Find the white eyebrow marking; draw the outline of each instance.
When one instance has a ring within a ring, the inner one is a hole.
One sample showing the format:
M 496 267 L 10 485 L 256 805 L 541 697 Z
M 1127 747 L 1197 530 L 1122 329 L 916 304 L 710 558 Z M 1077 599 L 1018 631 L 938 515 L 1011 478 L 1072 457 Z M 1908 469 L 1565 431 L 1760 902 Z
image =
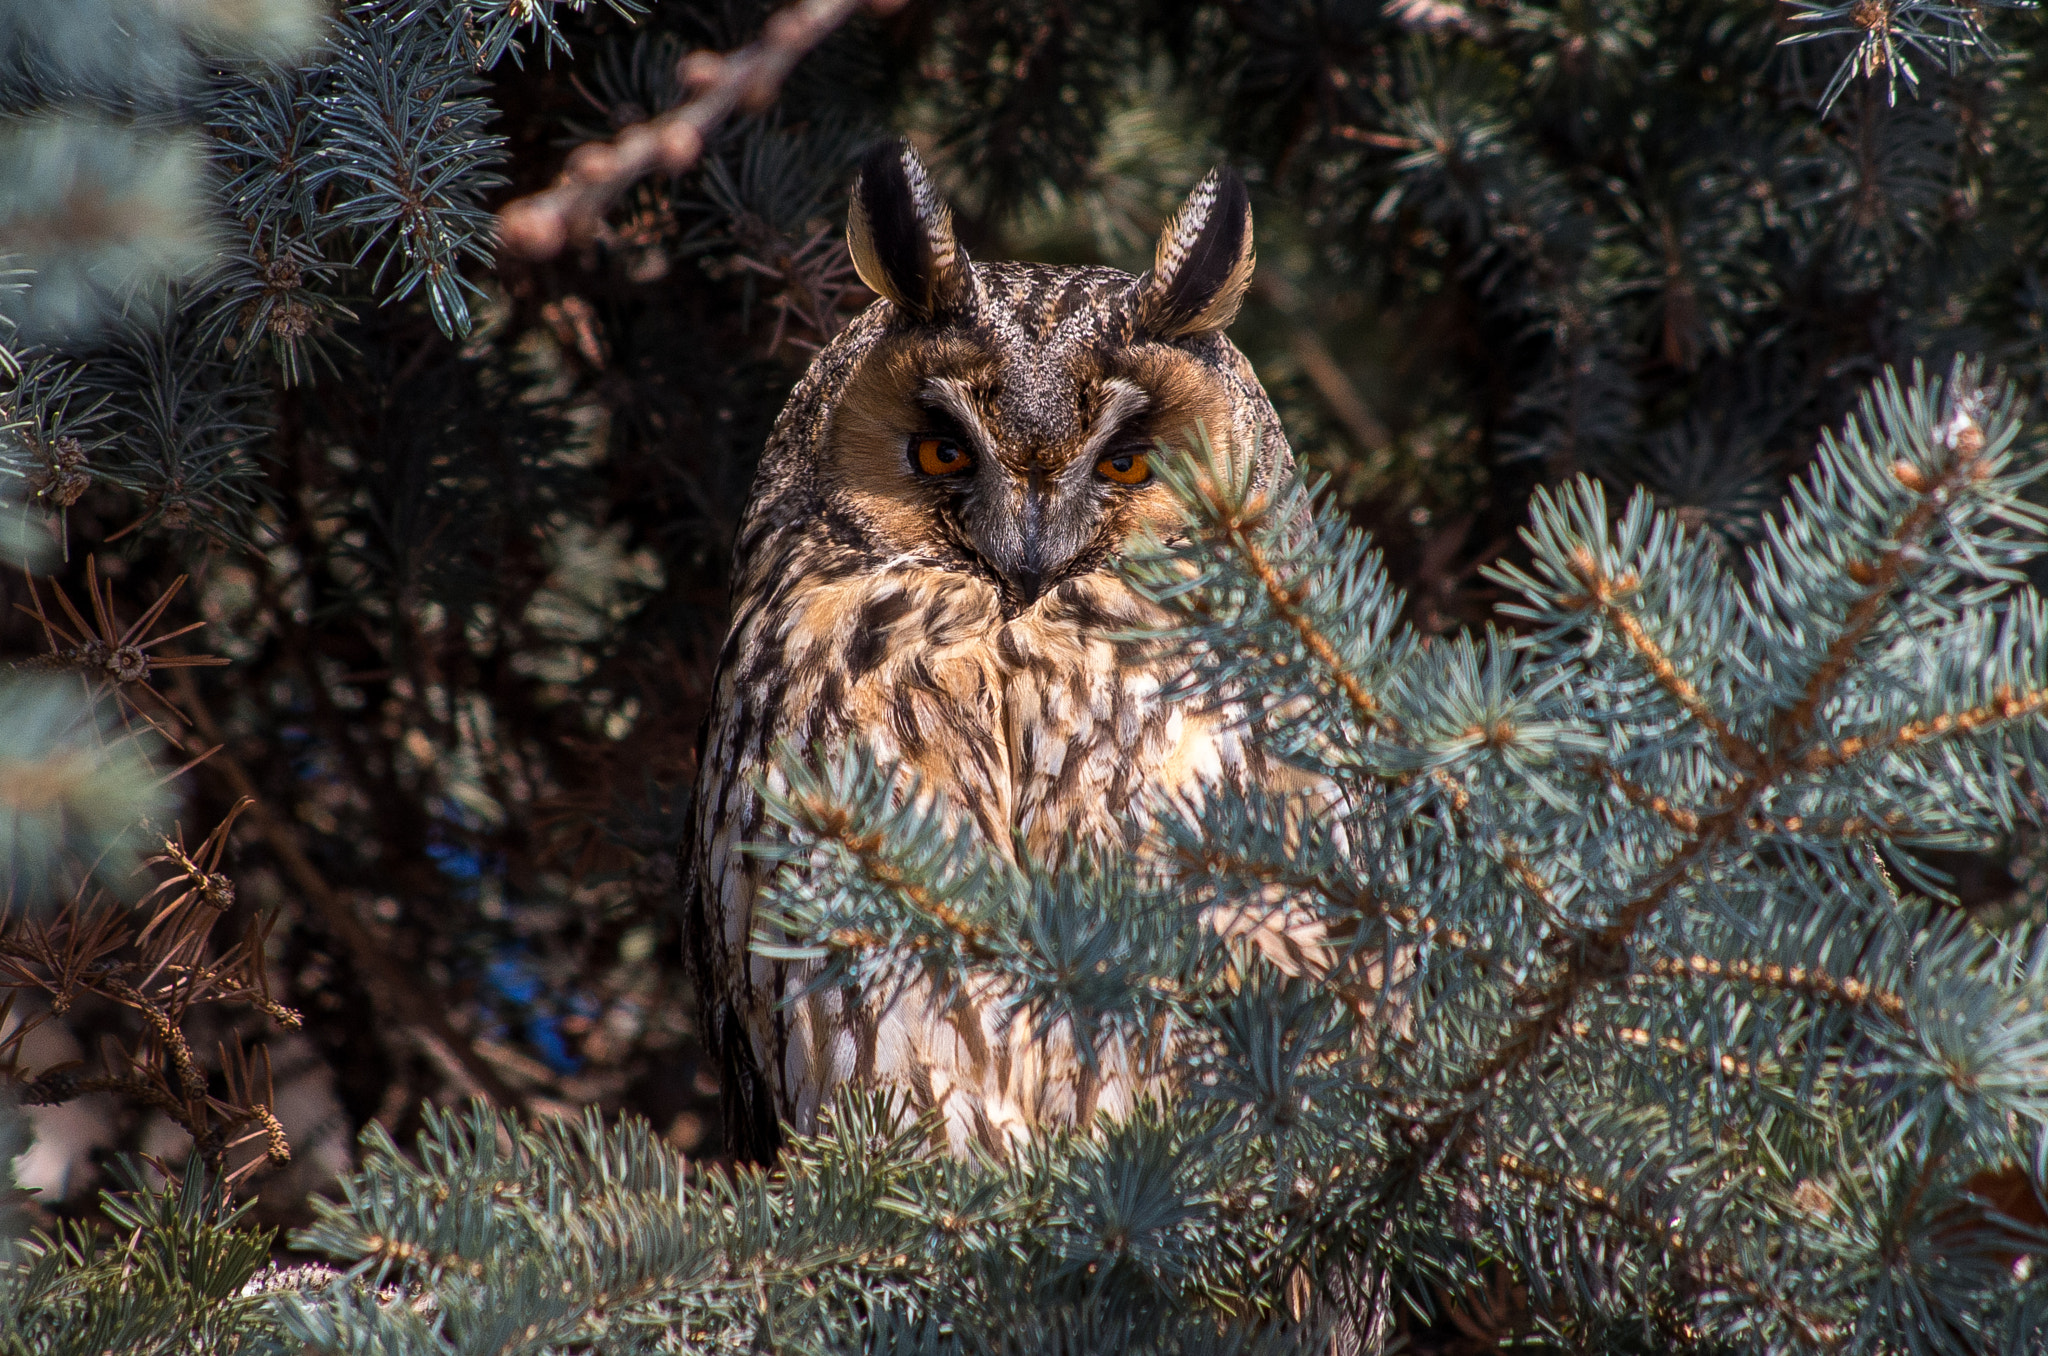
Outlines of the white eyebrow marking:
M 966 383 L 955 378 L 933 377 L 925 382 L 920 393 L 922 397 L 955 417 L 977 445 L 973 450 L 978 458 L 988 458 L 994 455 L 994 442 L 973 403 L 971 389 Z
M 1078 464 L 1091 465 L 1097 454 L 1130 418 L 1144 410 L 1150 403 L 1149 393 L 1134 383 L 1122 378 L 1110 378 L 1101 384 L 1100 390 L 1106 393 L 1107 398 L 1076 459 Z

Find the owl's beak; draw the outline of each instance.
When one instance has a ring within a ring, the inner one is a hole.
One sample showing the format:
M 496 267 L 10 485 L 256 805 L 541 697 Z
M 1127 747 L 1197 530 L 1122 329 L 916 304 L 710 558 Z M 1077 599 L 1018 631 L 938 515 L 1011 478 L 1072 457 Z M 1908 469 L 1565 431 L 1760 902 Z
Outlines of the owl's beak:
M 1020 523 L 1021 553 L 1005 573 L 1017 591 L 1022 605 L 1028 607 L 1039 597 L 1047 570 L 1047 542 L 1046 523 L 1049 493 L 1043 471 L 1035 465 L 1028 473 L 1026 490 L 1021 504 Z
M 1029 607 L 1047 591 L 1079 549 L 1075 533 L 1066 521 L 1061 486 L 1055 476 L 1036 466 L 1018 476 L 1005 478 L 1001 504 L 983 517 L 984 530 L 977 534 L 982 555 L 1008 582 L 1016 606 Z
M 1024 465 L 995 462 L 977 475 L 975 490 L 966 507 L 964 527 L 977 553 L 1004 582 L 1008 606 L 1027 609 L 1058 584 L 1094 536 L 1094 522 L 1087 494 L 1077 492 L 1071 467 L 1049 465 L 1035 458 Z

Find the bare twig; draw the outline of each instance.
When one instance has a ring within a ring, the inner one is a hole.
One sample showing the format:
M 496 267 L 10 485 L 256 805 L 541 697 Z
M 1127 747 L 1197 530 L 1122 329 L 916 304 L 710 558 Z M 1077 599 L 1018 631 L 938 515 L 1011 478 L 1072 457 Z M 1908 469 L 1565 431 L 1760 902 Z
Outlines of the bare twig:
M 625 128 L 610 142 L 588 142 L 571 153 L 562 173 L 548 190 L 512 201 L 499 215 L 501 245 L 513 254 L 538 261 L 554 257 L 564 246 L 601 237 L 604 213 L 630 185 L 656 171 L 680 173 L 698 162 L 710 133 L 735 111 L 758 111 L 771 103 L 795 64 L 864 5 L 878 15 L 895 11 L 905 0 L 800 0 L 771 16 L 757 40 L 729 54 L 697 51 L 684 59 L 681 75 L 691 94 L 684 103 L 652 119 Z

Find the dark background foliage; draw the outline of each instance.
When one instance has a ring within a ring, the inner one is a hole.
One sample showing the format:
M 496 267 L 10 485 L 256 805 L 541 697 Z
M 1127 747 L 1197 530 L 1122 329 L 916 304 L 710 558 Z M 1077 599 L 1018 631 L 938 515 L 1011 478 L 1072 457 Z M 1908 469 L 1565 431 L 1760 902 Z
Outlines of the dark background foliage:
M 838 240 L 851 164 L 877 137 L 907 131 L 948 184 L 971 253 L 1144 267 L 1160 220 L 1213 159 L 1237 164 L 1253 183 L 1262 270 L 1235 336 L 1259 367 L 1305 460 L 1380 544 L 1420 626 L 1438 632 L 1485 617 L 1493 600 L 1479 567 L 1515 555 L 1530 492 L 1581 471 L 1653 492 L 1732 544 L 1754 541 L 1817 438 L 1884 367 L 1987 353 L 2037 402 L 2048 374 L 2048 53 L 2037 13 L 1997 13 L 2003 58 L 1969 47 L 1892 88 L 1899 61 L 1830 85 L 1890 6 L 1828 6 L 1840 34 L 1788 47 L 1799 6 L 1668 1 L 996 0 L 862 14 L 803 62 L 770 109 L 724 127 L 697 170 L 633 187 L 598 241 L 543 264 L 491 258 L 487 211 L 551 181 L 569 150 L 676 103 L 682 54 L 752 38 L 770 8 L 747 0 L 662 0 L 645 11 L 389 1 L 346 5 L 333 35 L 294 70 L 214 61 L 168 115 L 132 93 L 112 110 L 193 128 L 224 202 L 213 262 L 162 311 L 34 346 L 7 408 L 21 465 L 70 545 L 57 581 L 82 607 L 90 553 L 124 624 L 190 573 L 164 624 L 209 623 L 177 643 L 233 662 L 156 678 L 192 722 L 184 823 L 209 827 L 254 795 L 225 852 L 236 924 L 274 909 L 271 980 L 305 1025 L 272 1051 L 297 1163 L 264 1186 L 263 1211 L 295 1222 L 371 1119 L 406 1137 L 422 1103 L 480 1092 L 508 1104 L 640 1111 L 679 1149 L 715 1155 L 714 1080 L 698 1067 L 680 968 L 673 855 L 724 613 L 730 539 L 767 429 L 813 350 L 866 302 Z M 176 1149 L 159 1115 L 110 1097 L 44 1132 L 71 1136 L 57 1208 L 80 1208 L 96 1182 L 90 1163 L 120 1148 Z M 75 102 L 80 82 L 28 46 L 0 50 L 13 112 Z M 85 1002 L 47 1039 L 87 1050 L 134 1014 Z M 2014 851 L 1957 863 L 1976 902 L 2012 896 Z M 15 661 L 46 648 L 34 617 L 8 609 L 0 651 Z

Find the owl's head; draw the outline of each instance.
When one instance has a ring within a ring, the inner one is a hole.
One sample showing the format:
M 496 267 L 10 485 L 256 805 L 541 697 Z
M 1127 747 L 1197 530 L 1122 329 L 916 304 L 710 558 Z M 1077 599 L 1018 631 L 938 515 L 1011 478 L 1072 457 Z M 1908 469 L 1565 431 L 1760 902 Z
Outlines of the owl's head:
M 1253 269 L 1251 207 L 1242 181 L 1227 169 L 1209 173 L 1162 231 L 1152 269 L 1138 278 L 1112 269 L 972 262 L 954 237 L 950 215 L 912 149 L 900 142 L 881 146 L 864 160 L 852 197 L 847 244 L 861 279 L 882 298 L 821 353 L 769 446 L 760 492 L 793 489 L 871 560 L 880 555 L 982 574 L 999 591 L 1007 614 L 1027 609 L 1063 581 L 1105 567 L 1143 529 L 1170 535 L 1180 512 L 1156 473 L 1161 455 L 1180 455 L 1200 427 L 1211 442 L 1243 456 L 1257 450 L 1256 480 L 1270 479 L 1287 463 L 1286 441 L 1249 365 L 1223 335 L 1244 297 Z

